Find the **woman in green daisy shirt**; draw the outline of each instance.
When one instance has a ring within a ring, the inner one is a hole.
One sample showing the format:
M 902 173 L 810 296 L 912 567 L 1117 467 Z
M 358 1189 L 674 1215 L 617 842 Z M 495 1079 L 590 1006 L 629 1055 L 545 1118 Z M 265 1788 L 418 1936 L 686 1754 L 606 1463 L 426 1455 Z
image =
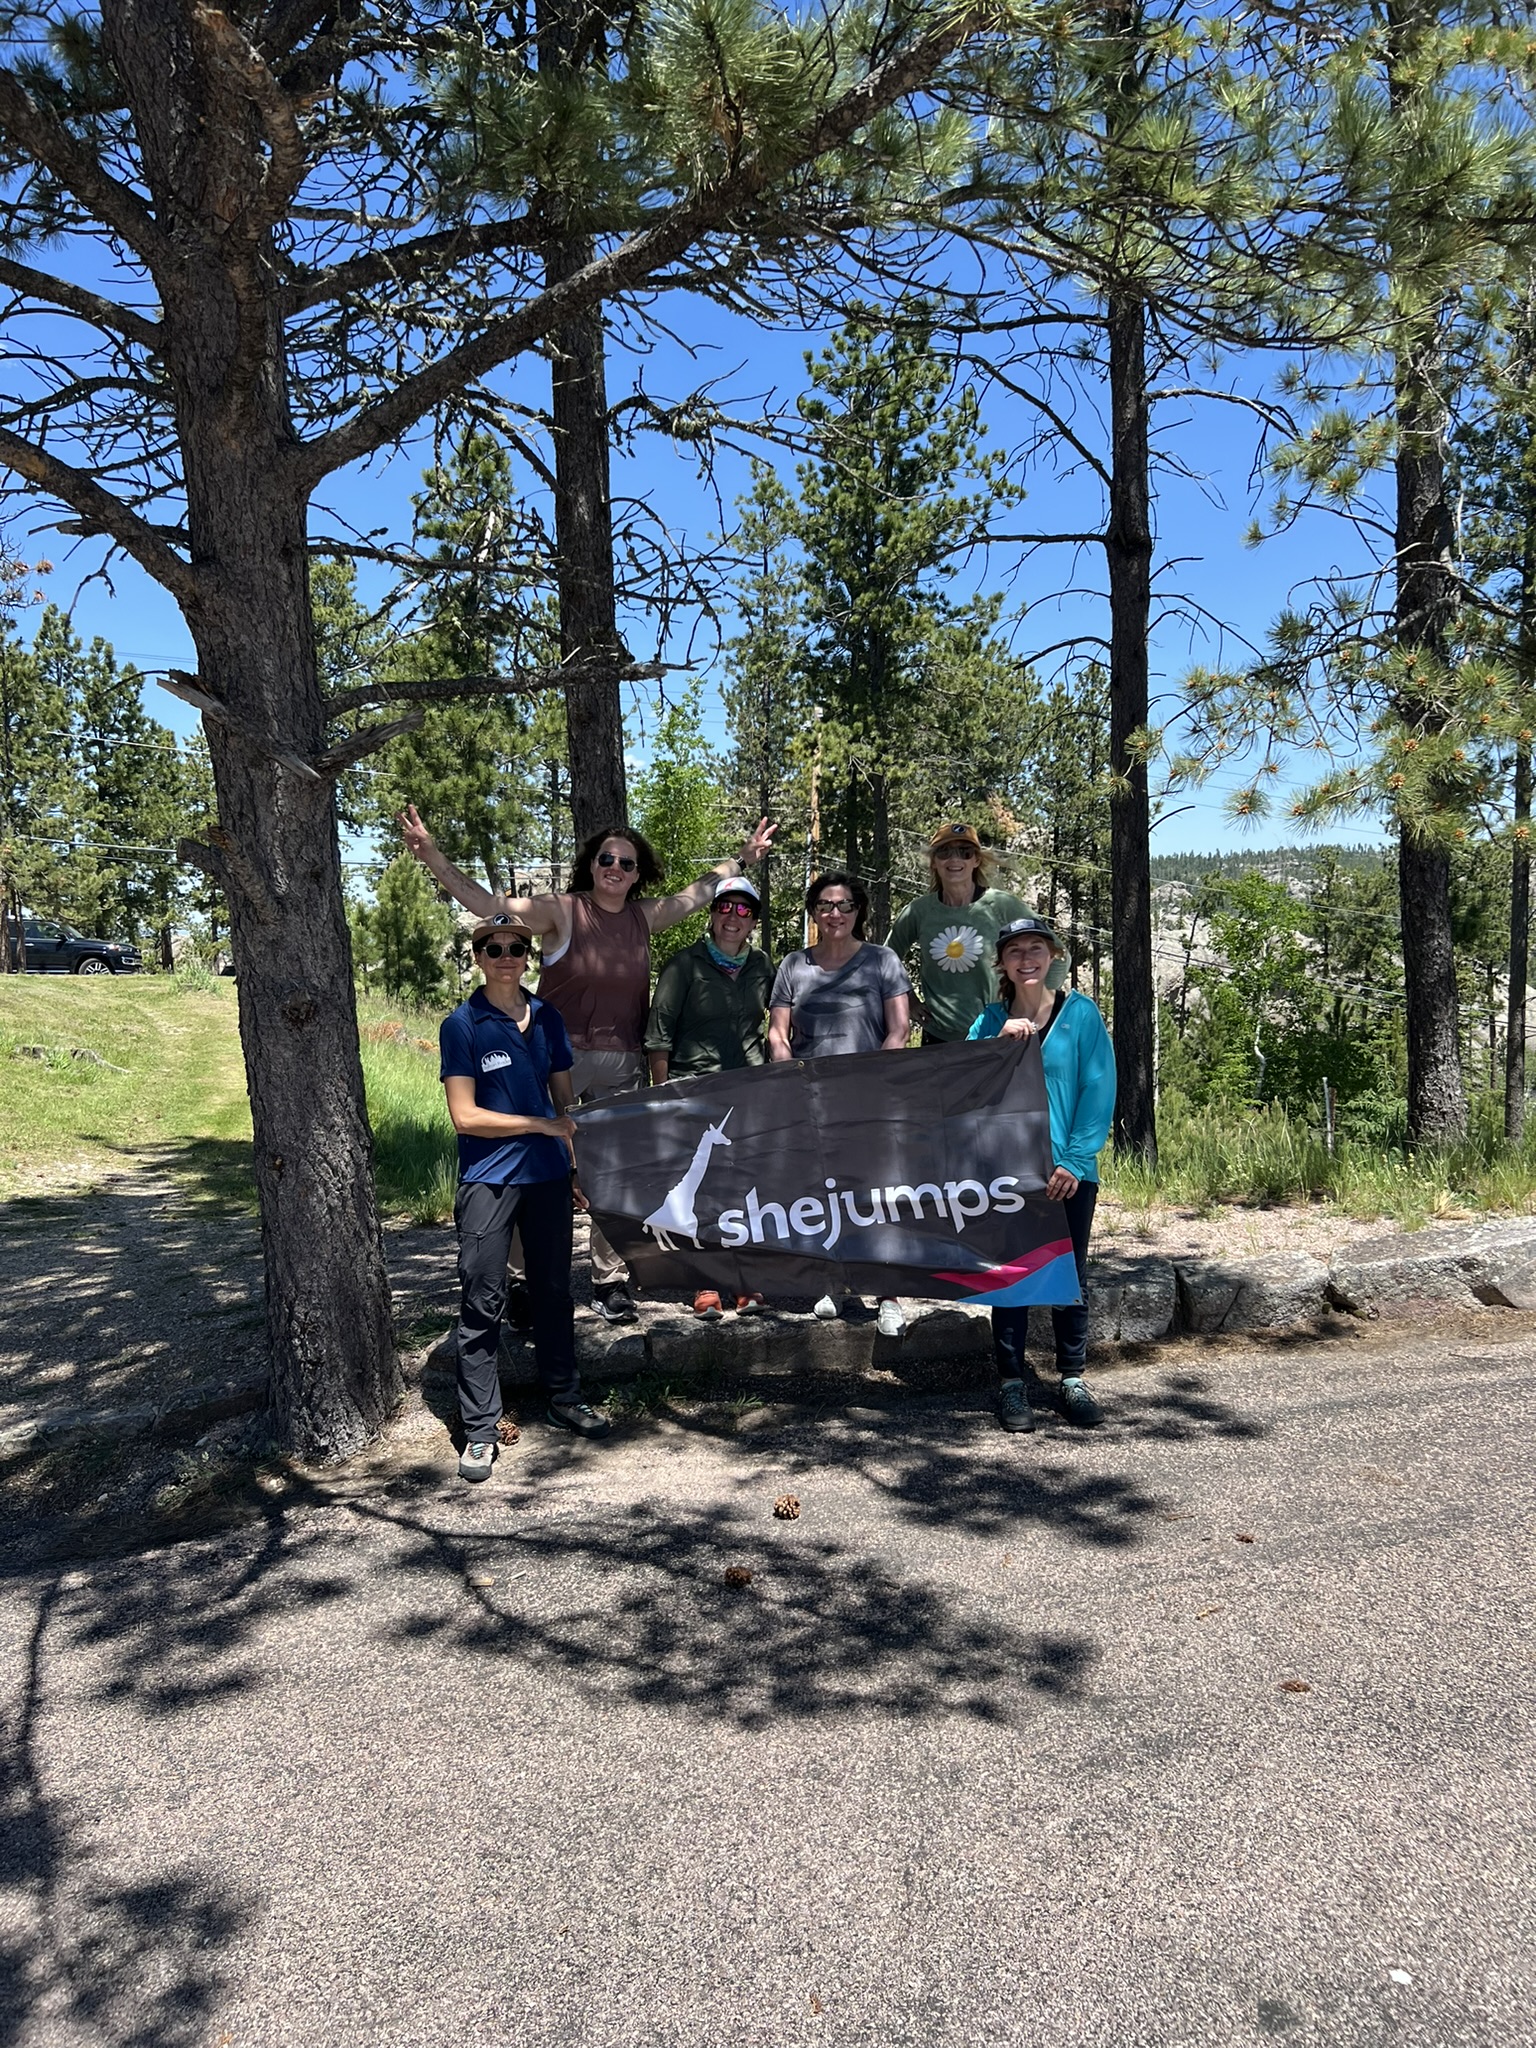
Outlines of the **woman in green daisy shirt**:
M 933 889 L 900 911 L 886 942 L 899 958 L 915 957 L 921 998 L 926 1011 L 921 1043 L 928 1045 L 965 1040 L 976 1017 L 998 995 L 993 964 L 998 931 L 1006 924 L 1031 912 L 1013 893 L 989 887 L 990 857 L 972 826 L 960 822 L 942 825 L 930 841 L 929 858 Z

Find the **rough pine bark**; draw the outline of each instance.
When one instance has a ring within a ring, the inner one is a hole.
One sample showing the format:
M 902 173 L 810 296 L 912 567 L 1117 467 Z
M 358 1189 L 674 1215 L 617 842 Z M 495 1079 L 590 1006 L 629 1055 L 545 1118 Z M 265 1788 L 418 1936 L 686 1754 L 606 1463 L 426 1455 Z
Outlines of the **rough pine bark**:
M 1401 352 L 1397 372 L 1396 575 L 1395 639 L 1408 678 L 1395 706 L 1404 724 L 1435 729 L 1439 722 L 1430 692 L 1446 656 L 1454 599 L 1452 560 L 1453 524 L 1446 483 L 1444 408 L 1437 389 L 1438 352 L 1427 338 Z M 1398 856 L 1406 1011 L 1408 1136 L 1412 1142 L 1451 1143 L 1466 1134 L 1467 1116 L 1461 1061 L 1448 854 L 1422 825 L 1406 818 L 1399 825 Z M 1423 676 L 1423 695 L 1414 687 L 1413 676 Z
M 206 861 L 226 892 L 236 967 L 240 1026 L 253 1118 L 255 1179 L 260 1200 L 273 1400 L 283 1443 L 313 1460 L 342 1458 L 375 1435 L 403 1390 L 391 1330 L 390 1295 L 373 1185 L 331 780 L 279 761 L 323 754 L 326 723 L 314 647 L 308 578 L 307 495 L 293 458 L 298 447 L 284 389 L 278 258 L 270 229 L 237 243 L 242 218 L 260 207 L 266 167 L 249 100 L 227 90 L 181 0 L 107 0 L 103 16 L 108 52 L 129 99 L 158 219 L 177 260 L 161 274 L 165 375 L 175 398 L 195 591 L 182 605 L 198 656 L 197 687 L 224 711 L 205 720 L 219 809 Z M 202 107 L 183 82 L 201 70 L 208 80 Z
M 1145 305 L 1134 291 L 1117 291 L 1108 296 L 1108 326 L 1112 449 L 1109 514 L 1105 540 L 1110 600 L 1111 645 L 1109 675 L 1111 796 L 1110 832 L 1113 1029 L 1118 1088 L 1114 1132 L 1115 1151 L 1156 1163 L 1154 1007 L 1150 862 L 1150 813 L 1147 764 L 1132 747 L 1132 737 L 1146 726 L 1149 714 L 1148 644 L 1153 546 L 1150 512 L 1149 439 Z
M 565 693 L 573 836 L 576 843 L 628 815 L 619 670 L 626 656 L 617 628 L 610 485 L 610 453 L 602 315 L 590 312 L 562 327 L 555 336 L 552 375 L 556 566 L 562 658 L 584 657 L 589 664 L 581 680 L 568 684 Z M 579 239 L 563 241 L 545 255 L 545 283 L 553 287 L 590 260 L 591 244 Z
M 623 715 L 618 670 L 626 655 L 618 633 L 610 483 L 611 443 L 607 403 L 604 322 L 600 306 L 582 314 L 558 329 L 552 341 L 552 407 L 556 573 L 562 659 L 584 658 L 583 677 L 567 685 L 565 694 L 573 837 L 578 846 L 596 831 L 627 818 Z M 578 0 L 538 0 L 538 53 L 541 73 L 578 73 L 598 55 L 606 33 L 605 19 Z M 557 286 L 592 260 L 591 237 L 564 232 L 568 211 L 557 194 L 545 194 L 542 209 L 553 233 L 543 255 L 546 288 Z
M 1532 774 L 1531 749 L 1527 742 L 1517 747 L 1514 778 L 1514 820 L 1516 837 L 1512 857 L 1505 1071 L 1504 1135 L 1513 1144 L 1523 1139 L 1525 1123 L 1527 994 L 1529 970 L 1530 900 L 1530 864 L 1529 826 L 1531 814 Z

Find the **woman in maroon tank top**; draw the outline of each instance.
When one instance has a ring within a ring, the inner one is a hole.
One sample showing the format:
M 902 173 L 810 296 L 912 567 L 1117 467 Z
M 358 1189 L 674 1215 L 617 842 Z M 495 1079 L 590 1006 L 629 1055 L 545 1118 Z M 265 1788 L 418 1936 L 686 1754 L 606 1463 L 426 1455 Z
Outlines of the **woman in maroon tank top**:
M 505 912 L 543 939 L 538 995 L 561 1012 L 576 1056 L 571 1078 L 576 1099 L 641 1087 L 647 1078 L 642 1047 L 650 996 L 650 937 L 708 906 L 719 879 L 739 874 L 769 852 L 775 827 L 764 817 L 733 860 L 724 860 L 688 888 L 657 898 L 642 893 L 664 879 L 656 856 L 643 836 L 622 825 L 593 834 L 578 852 L 567 891 L 517 898 L 496 895 L 470 879 L 443 855 L 412 805 L 399 815 L 405 849 L 421 861 L 447 893 L 482 919 Z M 591 1233 L 593 1302 L 608 1321 L 628 1321 L 635 1315 L 624 1265 L 594 1225 Z

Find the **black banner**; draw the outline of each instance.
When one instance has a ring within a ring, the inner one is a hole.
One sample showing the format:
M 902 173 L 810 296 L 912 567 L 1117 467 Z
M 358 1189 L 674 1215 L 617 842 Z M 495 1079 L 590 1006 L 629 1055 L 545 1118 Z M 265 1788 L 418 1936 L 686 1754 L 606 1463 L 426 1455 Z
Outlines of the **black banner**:
M 998 1040 L 792 1062 L 687 1079 L 606 1099 L 576 1111 L 579 1177 L 601 1227 L 642 1286 L 801 1295 L 872 1293 L 1014 1305 L 1076 1303 L 1080 1294 L 1062 1207 L 1043 1196 L 1052 1161 L 1040 1045 L 1031 1039 Z

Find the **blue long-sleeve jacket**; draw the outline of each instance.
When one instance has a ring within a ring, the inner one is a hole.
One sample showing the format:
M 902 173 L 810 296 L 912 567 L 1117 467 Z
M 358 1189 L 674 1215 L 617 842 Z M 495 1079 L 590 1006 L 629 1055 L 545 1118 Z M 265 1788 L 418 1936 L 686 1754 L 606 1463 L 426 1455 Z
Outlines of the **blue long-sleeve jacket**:
M 1116 1070 L 1112 1044 L 1101 1014 L 1090 998 L 1070 990 L 1043 1043 L 1042 1053 L 1054 1163 L 1081 1181 L 1098 1181 L 1097 1156 L 1107 1141 L 1116 1100 Z M 1003 1001 L 987 1005 L 971 1027 L 967 1037 L 978 1040 L 998 1037 L 1009 1012 Z

